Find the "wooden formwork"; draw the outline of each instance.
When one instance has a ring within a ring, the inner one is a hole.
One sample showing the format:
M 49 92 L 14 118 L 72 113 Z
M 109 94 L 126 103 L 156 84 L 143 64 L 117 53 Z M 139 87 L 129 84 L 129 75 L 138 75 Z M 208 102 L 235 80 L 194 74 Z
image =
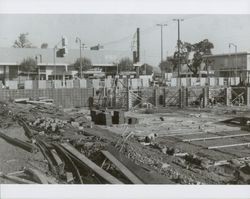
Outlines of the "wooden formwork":
M 231 90 L 231 104 L 234 105 L 246 105 L 248 100 L 247 97 L 247 88 L 249 87 L 232 87 Z
M 178 106 L 179 104 L 179 88 L 169 87 L 167 88 L 165 88 L 165 105 L 168 106 Z

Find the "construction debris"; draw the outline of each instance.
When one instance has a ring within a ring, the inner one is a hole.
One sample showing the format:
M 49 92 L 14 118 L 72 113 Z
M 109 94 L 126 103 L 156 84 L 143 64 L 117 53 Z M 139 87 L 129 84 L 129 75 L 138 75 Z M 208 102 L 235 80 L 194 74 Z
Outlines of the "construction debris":
M 47 184 L 140 184 L 214 184 L 221 183 L 226 184 L 230 183 L 239 184 L 249 183 L 249 155 L 247 147 L 250 145 L 248 139 L 250 133 L 241 131 L 239 125 L 248 125 L 248 120 L 240 116 L 233 125 L 229 122 L 218 124 L 218 119 L 210 113 L 198 113 L 192 110 L 188 113 L 172 111 L 154 110 L 153 114 L 147 114 L 143 111 L 139 112 L 128 113 L 121 110 L 93 110 L 89 112 L 76 109 L 66 112 L 51 103 L 50 99 L 44 98 L 37 99 L 16 99 L 14 103 L 0 102 L 0 119 L 3 123 L 0 134 L 2 145 L 21 153 L 20 157 L 26 154 L 29 158 L 21 164 L 24 168 L 18 164 L 10 170 L 5 169 L 0 176 L 0 181 L 4 183 Z M 11 159 L 4 160 L 4 165 L 15 165 L 15 161 L 20 161 L 19 157 L 13 157 L 8 153 Z M 237 147 L 242 147 L 246 150 L 238 152 Z M 39 103 L 28 103 L 33 100 Z M 223 121 L 228 120 L 229 114 Z M 225 140 L 229 143 L 220 142 Z

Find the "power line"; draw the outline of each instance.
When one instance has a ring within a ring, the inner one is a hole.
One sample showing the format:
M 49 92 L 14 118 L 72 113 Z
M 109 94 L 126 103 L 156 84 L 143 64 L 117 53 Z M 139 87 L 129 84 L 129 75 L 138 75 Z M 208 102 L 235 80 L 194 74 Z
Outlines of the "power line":
M 115 44 L 124 42 L 130 39 L 132 39 L 134 34 L 130 34 L 130 35 L 125 36 L 119 39 L 103 43 L 101 44 L 106 46 L 110 45 L 114 45 Z M 145 34 L 144 35 L 153 31 L 156 31 L 155 26 L 156 25 L 153 25 L 141 30 L 141 34 Z M 195 16 L 185 17 L 184 16 L 184 20 L 187 20 L 199 17 L 202 17 L 206 15 L 193 15 Z M 171 24 L 172 20 L 173 19 L 168 19 L 170 20 L 167 20 L 163 22 L 162 23 L 162 24 L 167 23 L 170 25 L 171 25 L 174 23 Z

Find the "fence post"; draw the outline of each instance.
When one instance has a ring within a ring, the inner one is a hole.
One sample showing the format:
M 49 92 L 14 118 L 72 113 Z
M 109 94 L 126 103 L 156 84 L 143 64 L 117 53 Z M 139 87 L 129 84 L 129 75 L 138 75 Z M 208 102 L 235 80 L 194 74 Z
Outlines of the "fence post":
M 225 87 L 225 102 L 226 106 L 230 106 L 231 105 L 232 95 L 232 88 L 231 87 L 227 87 L 226 89 Z
M 158 105 L 158 88 L 154 88 L 154 103 L 155 107 L 158 107 L 159 103 Z
M 188 103 L 189 95 L 189 91 L 187 87 L 185 90 L 185 105 L 187 108 L 189 104 Z
M 203 88 L 203 108 L 207 107 L 208 103 L 209 95 L 209 86 L 208 88 L 207 86 Z
M 163 107 L 166 107 L 166 88 L 164 86 L 163 91 Z
M 183 87 L 180 87 L 179 90 L 179 108 L 183 108 Z
M 246 87 L 246 105 L 249 106 L 250 106 L 250 87 Z

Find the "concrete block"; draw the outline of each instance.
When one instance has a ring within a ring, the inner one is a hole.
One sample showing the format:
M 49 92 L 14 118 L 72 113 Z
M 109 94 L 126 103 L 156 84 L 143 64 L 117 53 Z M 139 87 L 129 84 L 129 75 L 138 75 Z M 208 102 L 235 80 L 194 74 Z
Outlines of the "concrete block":
M 211 85 L 209 86 L 215 86 L 216 85 L 215 82 L 216 84 L 215 78 L 210 78 L 209 84 Z
M 217 85 L 222 86 L 224 85 L 224 78 L 223 77 L 219 77 L 218 79 L 218 83 L 220 83 Z
M 77 80 L 73 80 L 73 87 L 76 88 L 80 88 L 80 80 L 76 79 Z
M 56 80 L 52 81 L 54 82 L 54 88 L 57 88 L 55 89 L 59 88 L 63 88 L 62 83 L 62 81 L 60 80 Z
M 191 86 L 197 86 L 197 78 L 191 78 Z
M 48 89 L 53 88 L 53 84 L 52 80 L 46 80 L 46 88 L 50 88 Z
M 187 79 L 185 78 L 181 78 L 181 86 L 187 86 Z
M 28 80 L 24 81 L 24 89 L 33 89 L 33 87 L 32 80 Z
M 38 89 L 46 89 L 46 80 L 39 80 L 38 83 Z
M 93 79 L 92 82 L 93 88 L 95 88 L 99 89 L 100 87 L 100 80 L 98 79 Z
M 73 86 L 73 80 L 66 80 L 66 88 L 73 88 L 74 84 Z
M 171 81 L 171 86 L 173 87 L 177 86 L 177 78 L 172 78 Z
M 80 88 L 87 88 L 87 80 L 85 79 L 81 79 L 79 80 Z
M 105 80 L 105 87 L 110 88 L 111 88 L 112 84 L 112 79 L 108 78 L 106 79 Z
M 205 86 L 206 84 L 206 78 L 200 78 L 200 86 Z
M 6 81 L 6 86 L 10 89 L 18 89 L 18 82 L 16 81 Z

